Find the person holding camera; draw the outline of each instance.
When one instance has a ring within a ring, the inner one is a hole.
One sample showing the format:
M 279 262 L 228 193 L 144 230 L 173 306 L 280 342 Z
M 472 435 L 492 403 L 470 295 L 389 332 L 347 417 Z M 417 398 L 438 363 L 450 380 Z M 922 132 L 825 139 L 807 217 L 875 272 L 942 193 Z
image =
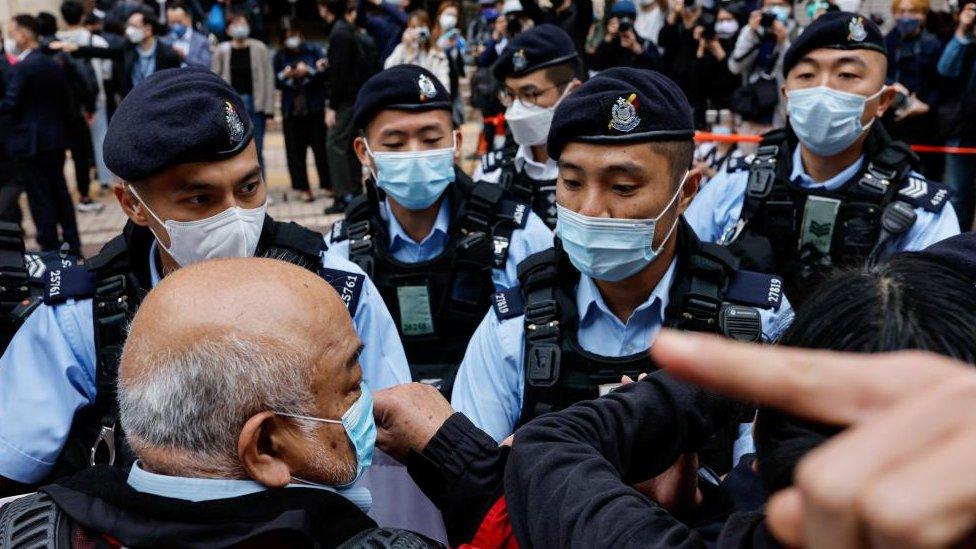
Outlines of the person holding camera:
M 733 99 L 734 108 L 746 121 L 760 125 L 753 131 L 760 131 L 785 125 L 785 110 L 780 106 L 779 91 L 783 84 L 781 76 L 783 57 L 791 42 L 790 35 L 795 24 L 792 19 L 792 6 L 789 0 L 763 0 L 761 9 L 750 12 L 747 25 L 739 35 L 728 61 L 729 70 L 734 74 L 741 76 L 741 88 Z
M 432 47 L 430 18 L 425 10 L 415 10 L 409 15 L 407 27 L 404 31 L 401 41 L 385 61 L 384 68 L 405 64 L 411 64 L 421 66 L 434 74 L 445 87 L 450 87 L 450 63 L 443 49 Z
M 662 60 L 655 44 L 651 41 L 638 35 L 633 25 L 638 13 L 633 2 L 629 0 L 617 0 L 610 9 L 604 39 L 597 47 L 594 53 L 589 56 L 589 68 L 594 71 L 600 71 L 615 67 L 628 67 L 662 71 L 663 67 Z

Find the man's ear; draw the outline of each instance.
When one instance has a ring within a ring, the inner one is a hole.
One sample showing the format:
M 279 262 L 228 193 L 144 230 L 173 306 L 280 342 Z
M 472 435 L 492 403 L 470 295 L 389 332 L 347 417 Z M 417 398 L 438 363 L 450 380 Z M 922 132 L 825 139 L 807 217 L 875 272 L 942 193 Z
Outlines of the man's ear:
M 683 214 L 690 205 L 694 198 L 697 194 L 701 184 L 703 176 L 703 169 L 699 165 L 689 170 L 688 174 L 680 191 L 680 195 L 678 199 L 678 210 L 679 214 Z
M 455 142 L 455 150 L 454 157 L 455 163 L 459 162 L 461 158 L 462 147 L 463 143 L 463 133 L 458 129 L 454 129 L 453 131 Z
M 149 219 L 145 207 L 133 194 L 129 188 L 130 184 L 126 183 L 116 183 L 113 189 L 116 198 L 127 217 L 137 225 L 142 226 L 149 226 Z
M 353 143 L 353 147 L 356 154 L 361 164 L 365 166 L 369 166 L 369 156 L 367 152 L 366 144 L 366 140 L 363 136 L 359 136 L 354 139 Z
M 278 417 L 272 411 L 265 411 L 252 416 L 244 425 L 238 439 L 238 457 L 242 466 L 250 478 L 269 488 L 283 487 L 291 481 L 293 467 L 298 461 L 298 451 L 301 447 L 301 438 Z
M 578 78 L 573 78 L 568 88 L 566 95 L 568 95 L 574 92 L 582 85 L 582 81 Z
M 873 117 L 881 118 L 891 106 L 898 90 L 891 86 L 887 86 L 881 93 L 878 99 L 877 109 L 876 110 Z M 871 116 L 867 119 L 870 120 Z

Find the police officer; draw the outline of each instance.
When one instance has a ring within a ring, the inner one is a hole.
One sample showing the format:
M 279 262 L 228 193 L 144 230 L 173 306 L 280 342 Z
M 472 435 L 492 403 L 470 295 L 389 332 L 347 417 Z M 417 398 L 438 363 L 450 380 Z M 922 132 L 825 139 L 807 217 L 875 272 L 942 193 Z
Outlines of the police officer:
M 241 99 L 228 84 L 211 72 L 194 69 L 174 69 L 157 72 L 130 93 L 114 115 L 104 145 L 106 164 L 125 182 L 114 190 L 128 221 L 121 233 L 82 267 L 50 270 L 43 303 L 27 318 L 0 359 L 0 481 L 33 484 L 87 467 L 93 461 L 110 461 L 125 467 L 128 454 L 117 428 L 116 376 L 125 330 L 143 295 L 168 273 L 186 265 L 212 258 L 266 255 L 291 261 L 318 273 L 335 286 L 348 308 L 365 348 L 360 359 L 366 384 L 375 389 L 410 381 L 403 348 L 393 333 L 393 322 L 376 289 L 357 266 L 336 257 L 323 257 L 322 235 L 295 224 L 277 222 L 266 215 L 266 190 L 253 141 L 253 130 Z
M 533 209 L 551 229 L 556 225 L 555 193 L 558 170 L 556 163 L 547 153 L 546 141 L 556 108 L 565 97 L 579 86 L 580 61 L 571 39 L 565 31 L 553 24 L 543 24 L 518 34 L 504 49 L 492 70 L 497 80 L 506 86 L 502 101 L 506 106 L 505 119 L 516 145 L 486 154 L 475 171 L 472 179 L 499 183 L 517 197 L 531 203 Z
M 559 162 L 557 240 L 554 248 L 526 258 L 518 267 L 521 287 L 496 294 L 493 309 L 475 332 L 458 374 L 451 404 L 497 440 L 502 440 L 519 425 L 543 412 L 559 409 L 612 388 L 623 376 L 654 370 L 646 349 L 662 326 L 721 333 L 740 340 L 773 340 L 793 315 L 781 291 L 781 281 L 775 277 L 738 270 L 736 260 L 723 247 L 700 242 L 681 215 L 695 196 L 702 175 L 690 168 L 694 150 L 691 108 L 679 87 L 658 72 L 617 67 L 594 76 L 557 108 L 548 143 L 548 153 Z
M 344 220 L 334 226 L 328 239 L 328 254 L 360 264 L 376 284 L 397 323 L 414 379 L 438 386 L 447 393 L 471 335 L 489 308 L 493 285 L 498 291 L 517 285 L 516 264 L 527 256 L 552 246 L 552 234 L 526 204 L 506 198 L 498 185 L 487 183 L 474 184 L 455 164 L 461 146 L 461 134 L 453 126 L 450 95 L 437 78 L 425 69 L 411 64 L 385 70 L 365 82 L 355 102 L 355 123 L 362 133 L 354 142 L 355 152 L 371 173 L 366 194 L 350 204 Z
M 852 13 L 834 12 L 816 19 L 784 55 L 785 84 L 783 89 L 789 115 L 788 127 L 766 134 L 760 147 L 750 161 L 735 163 L 712 179 L 689 207 L 686 218 L 701 239 L 728 245 L 754 269 L 786 276 L 789 297 L 799 302 L 831 266 L 860 263 L 870 258 L 881 258 L 899 250 L 916 250 L 960 232 L 954 208 L 947 207 L 950 190 L 944 185 L 924 178 L 914 170 L 918 161 L 905 144 L 892 141 L 878 120 L 891 105 L 896 91 L 884 85 L 887 64 L 882 31 L 869 19 Z

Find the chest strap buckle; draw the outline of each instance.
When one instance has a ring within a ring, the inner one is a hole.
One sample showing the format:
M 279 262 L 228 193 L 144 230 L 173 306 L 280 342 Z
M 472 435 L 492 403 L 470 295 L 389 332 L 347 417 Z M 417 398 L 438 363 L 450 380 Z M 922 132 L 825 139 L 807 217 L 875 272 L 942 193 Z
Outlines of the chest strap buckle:
M 867 169 L 858 182 L 857 187 L 859 190 L 868 194 L 877 196 L 886 194 L 891 182 L 898 173 L 894 170 L 888 170 L 877 167 L 874 163 L 869 163 Z

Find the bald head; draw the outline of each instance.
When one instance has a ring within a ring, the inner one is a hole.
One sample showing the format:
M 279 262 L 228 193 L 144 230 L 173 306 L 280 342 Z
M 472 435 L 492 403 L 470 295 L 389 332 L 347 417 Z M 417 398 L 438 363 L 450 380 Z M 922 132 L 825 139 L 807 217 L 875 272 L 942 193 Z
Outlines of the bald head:
M 139 458 L 171 473 L 190 464 L 211 463 L 211 469 L 228 473 L 220 476 L 243 476 L 236 458 L 238 433 L 251 416 L 271 410 L 311 416 L 339 417 L 349 405 L 348 392 L 358 389 L 360 374 L 357 358 L 360 344 L 345 305 L 329 284 L 308 270 L 275 259 L 237 258 L 208 261 L 182 268 L 169 275 L 147 295 L 134 318 L 124 350 L 119 372 L 120 406 L 123 426 Z

